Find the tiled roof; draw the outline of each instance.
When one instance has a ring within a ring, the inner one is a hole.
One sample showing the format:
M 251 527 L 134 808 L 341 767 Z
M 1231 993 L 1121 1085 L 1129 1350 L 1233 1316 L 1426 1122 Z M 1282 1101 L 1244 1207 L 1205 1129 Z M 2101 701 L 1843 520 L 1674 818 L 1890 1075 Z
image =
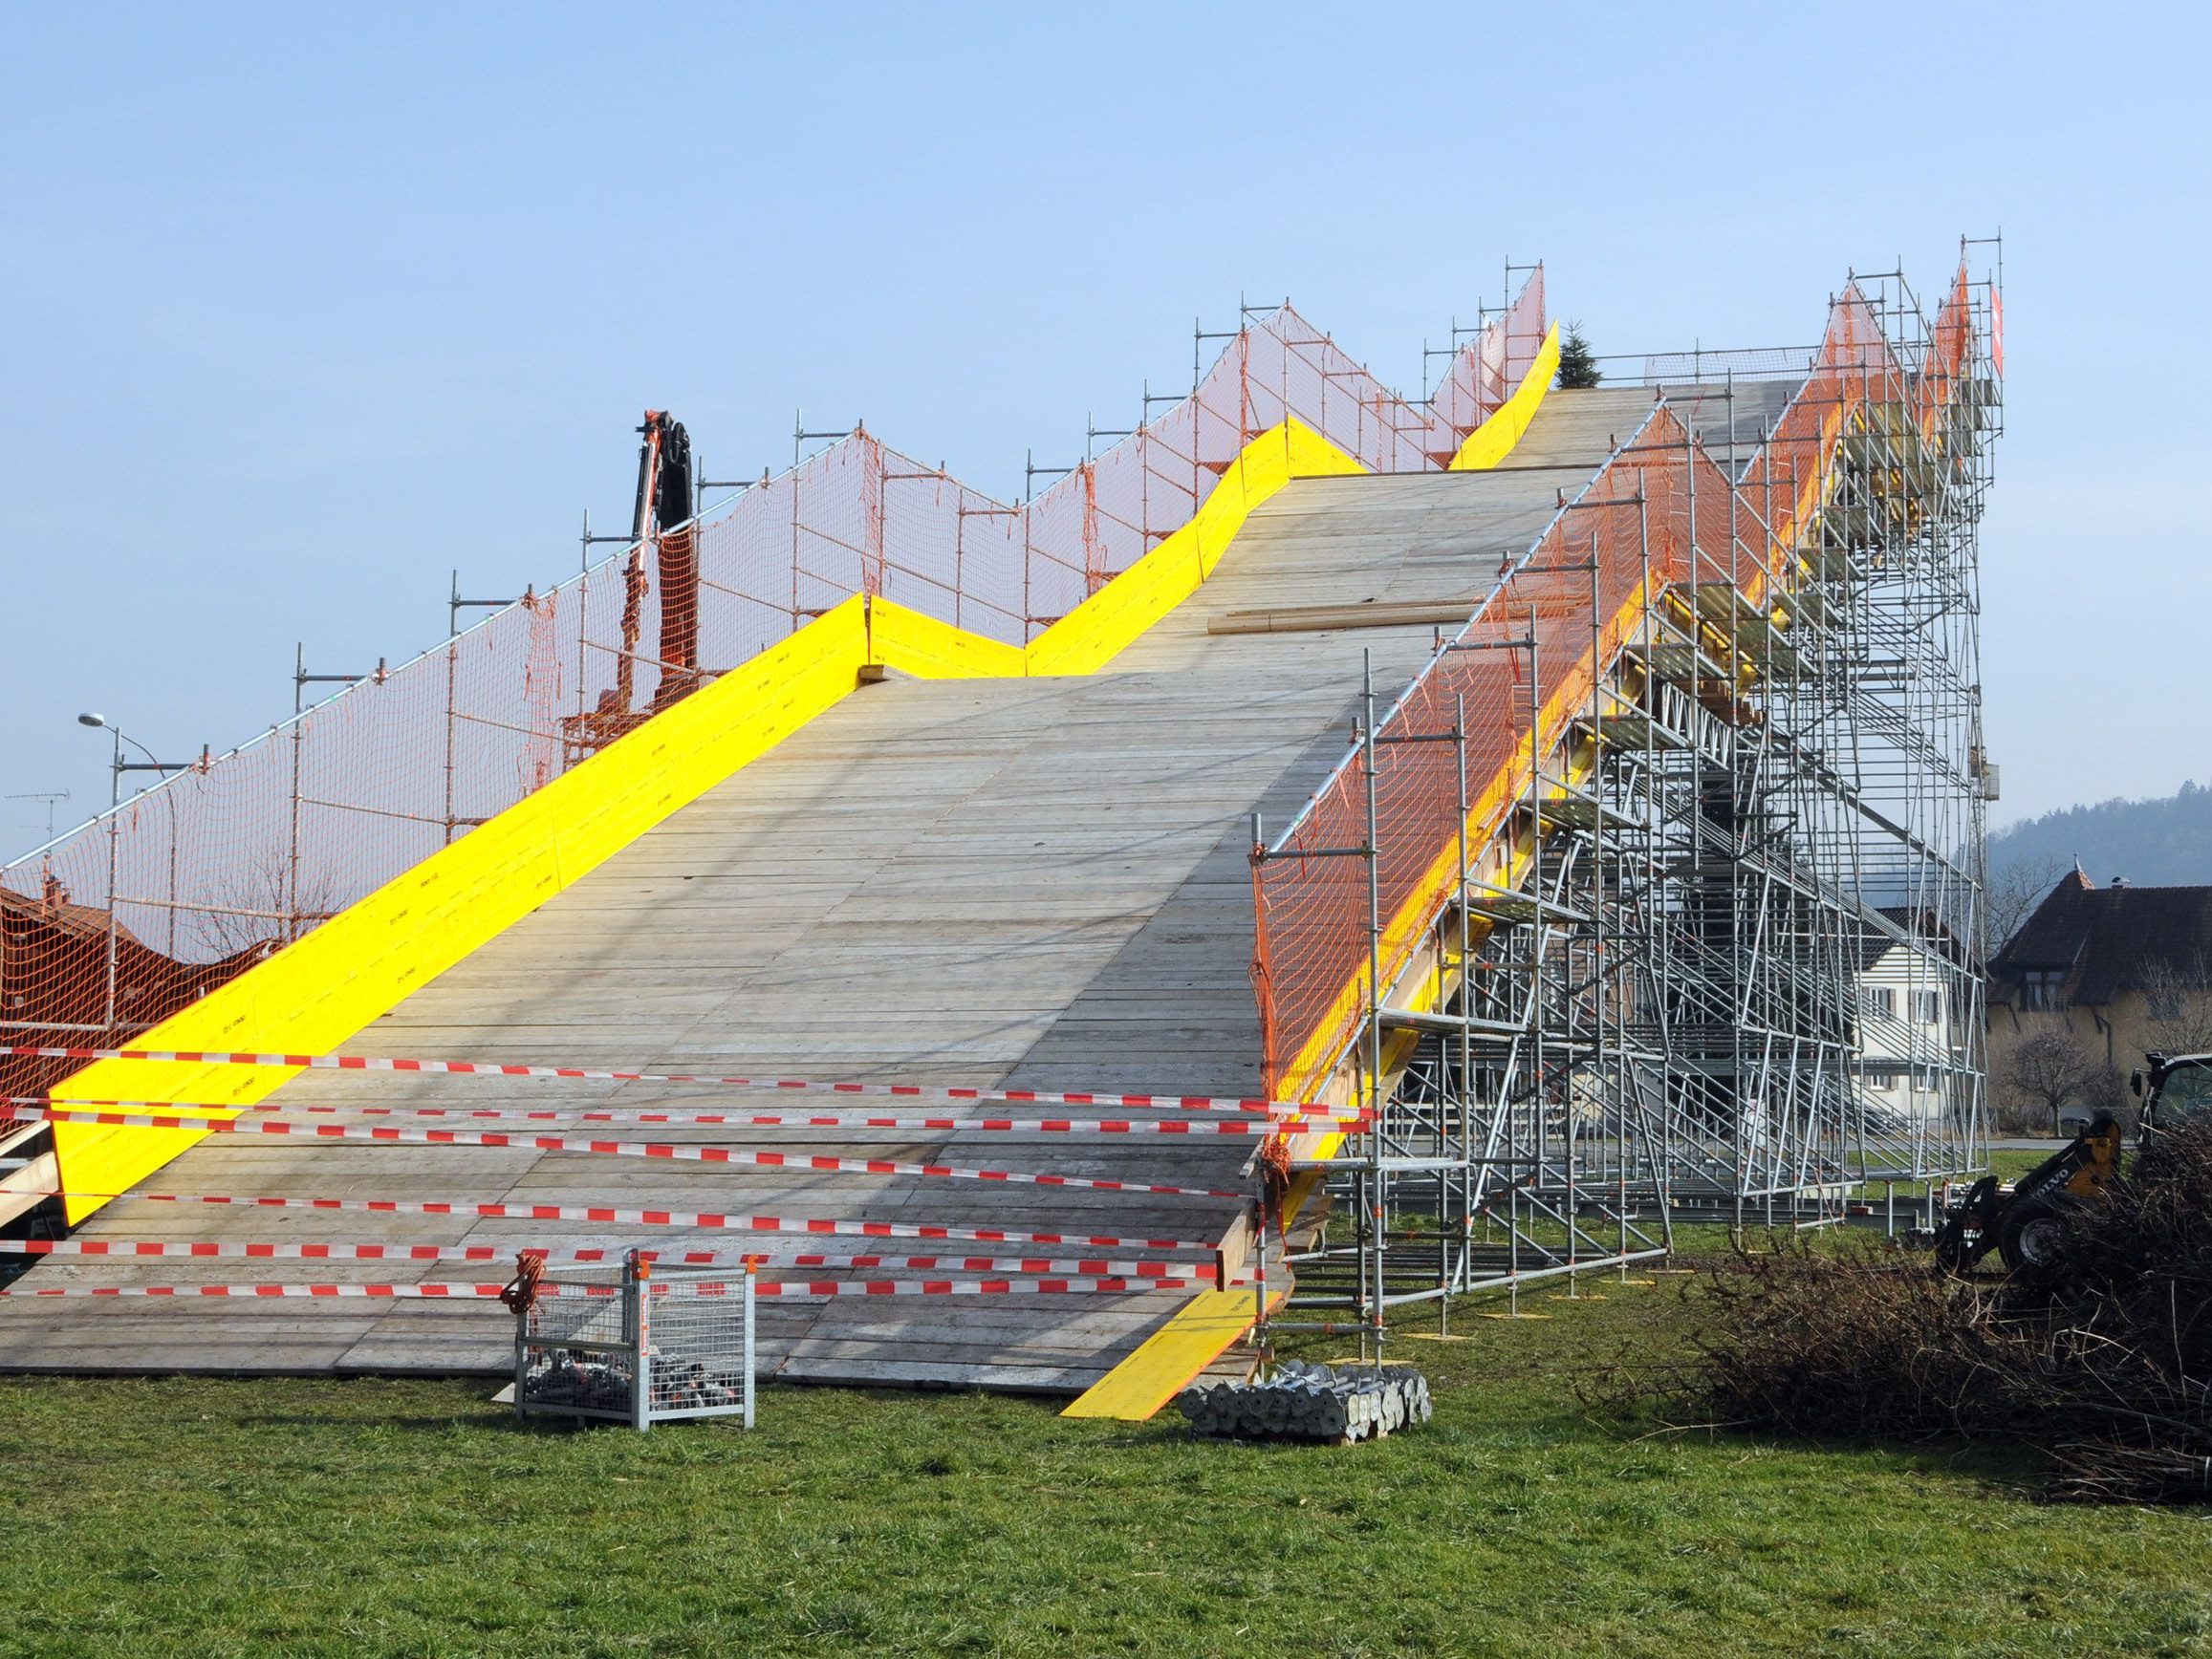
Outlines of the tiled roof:
M 1899 929 L 1908 938 L 1916 933 L 1934 945 L 1936 953 L 1956 961 L 1963 960 L 1964 953 L 1955 935 L 1943 925 L 1933 911 L 1910 906 L 1880 906 L 1877 913 Z M 1849 935 L 1855 949 L 1855 967 L 1862 974 L 1905 941 L 1863 922 Z
M 1990 963 L 1993 975 L 2010 980 L 2028 971 L 2065 972 L 2064 1002 L 2106 1005 L 2125 991 L 2145 989 L 2149 976 L 2164 968 L 2199 984 L 2212 982 L 2212 886 L 2096 887 L 2077 870 L 2064 878 Z
M 43 924 L 72 937 L 104 940 L 112 926 L 119 939 L 138 942 L 128 928 L 112 919 L 110 912 L 71 902 L 57 891 L 46 898 L 31 897 L 0 887 L 0 912 L 30 924 Z

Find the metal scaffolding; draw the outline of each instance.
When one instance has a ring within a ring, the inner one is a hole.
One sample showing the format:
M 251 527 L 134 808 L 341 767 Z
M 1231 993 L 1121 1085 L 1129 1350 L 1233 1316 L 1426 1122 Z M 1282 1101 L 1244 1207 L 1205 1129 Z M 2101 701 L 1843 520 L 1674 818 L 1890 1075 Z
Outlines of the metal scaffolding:
M 1269 916 L 1298 901 L 1279 891 L 1333 855 L 1364 863 L 1367 935 L 1355 1037 L 1303 1068 L 1287 1061 L 1300 1031 L 1269 1047 L 1272 1088 L 1355 1102 L 1374 1112 L 1373 1129 L 1340 1143 L 1297 1142 L 1291 1162 L 1329 1201 L 1288 1204 L 1280 1248 L 1296 1283 L 1271 1329 L 1350 1328 L 1377 1345 L 1412 1305 L 1519 1285 L 1661 1256 L 1683 1218 L 1809 1226 L 1835 1221 L 1872 1191 L 1962 1174 L 1984 1163 L 1983 835 L 1995 775 L 1982 749 L 1977 532 L 2001 420 L 1998 276 L 1969 281 L 1964 263 L 1932 323 L 1901 272 L 1854 277 L 1819 353 L 1681 353 L 1641 364 L 1656 410 L 1507 574 L 1464 634 L 1440 645 L 1424 679 L 1447 678 L 1464 653 L 1512 662 L 1517 753 L 1485 750 L 1465 693 L 1408 695 L 1378 715 L 1370 676 L 1358 745 L 1304 815 L 1254 851 L 1263 1003 L 1293 973 Z M 1403 743 L 1448 747 L 1457 845 L 1437 846 L 1440 815 L 1377 806 Z M 1410 928 L 1380 875 L 1410 857 L 1447 860 L 1450 877 Z M 1512 786 L 1486 814 L 1469 759 Z M 1351 800 L 1334 837 L 1316 830 L 1325 805 Z M 1904 1001 L 1866 989 L 1876 961 Z

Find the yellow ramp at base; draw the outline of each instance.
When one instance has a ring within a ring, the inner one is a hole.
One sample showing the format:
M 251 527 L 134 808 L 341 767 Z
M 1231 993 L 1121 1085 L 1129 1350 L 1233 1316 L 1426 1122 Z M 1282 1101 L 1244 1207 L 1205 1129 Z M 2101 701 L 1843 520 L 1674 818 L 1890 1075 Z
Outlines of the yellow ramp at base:
M 1062 1416 L 1138 1420 L 1149 1419 L 1255 1325 L 1256 1296 L 1252 1289 L 1204 1292 L 1196 1297 L 1102 1379 L 1061 1412 Z M 1285 1291 L 1269 1293 L 1269 1307 L 1271 1312 L 1282 1302 Z
M 1254 1325 L 1256 1296 L 1252 1290 L 1204 1292 L 1190 1301 L 1123 1361 L 1061 1412 L 1066 1417 L 1095 1417 L 1139 1421 L 1150 1418 Z M 1296 1220 L 1320 1185 L 1323 1174 L 1317 1169 L 1299 1173 L 1282 1203 L 1286 1228 Z M 1338 1131 L 1313 1136 L 1312 1157 L 1328 1157 L 1340 1148 L 1346 1136 Z M 1268 1307 L 1271 1313 L 1288 1295 L 1288 1288 L 1269 1290 Z

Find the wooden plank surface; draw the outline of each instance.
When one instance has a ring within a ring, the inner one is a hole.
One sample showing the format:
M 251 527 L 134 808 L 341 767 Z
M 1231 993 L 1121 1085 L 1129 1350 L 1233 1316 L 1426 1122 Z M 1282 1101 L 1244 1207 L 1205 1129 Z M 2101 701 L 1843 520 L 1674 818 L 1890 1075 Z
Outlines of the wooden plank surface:
M 1529 435 L 1526 470 L 1297 482 L 1255 513 L 1207 586 L 1100 674 L 1077 679 L 879 682 L 850 699 L 407 1000 L 348 1045 L 358 1052 L 755 1076 L 1242 1094 L 1259 1088 L 1259 1030 L 1250 989 L 1249 815 L 1286 821 L 1349 743 L 1363 651 L 1393 694 L 1429 655 L 1429 625 L 1216 637 L 1205 623 L 1225 610 L 1429 603 L 1486 588 L 1649 404 L 1639 392 L 1554 396 Z M 592 1204 L 1210 1240 L 1235 1226 L 1247 1201 L 482 1148 L 310 1142 L 222 1135 L 187 1153 L 147 1185 L 170 1193 Z M 0 1367 L 51 1369 L 423 1371 L 494 1370 L 508 1364 L 511 1325 L 496 1304 L 179 1304 L 11 1299 L 0 1304 Z M 1150 1295 L 852 1300 L 761 1308 L 763 1365 L 791 1379 L 1080 1391 L 1139 1347 L 1189 1298 Z M 1255 1140 L 1152 1135 L 1103 1137 L 850 1128 L 813 1131 L 590 1124 L 559 1133 L 1075 1174 L 1248 1192 Z M 110 1239 L 683 1245 L 923 1254 L 1094 1255 L 1098 1251 L 156 1203 L 116 1202 L 82 1231 Z M 693 1086 L 310 1072 L 277 1094 L 273 1106 L 946 1112 L 943 1105 Z M 502 1280 L 504 1263 L 53 1260 L 20 1284 Z M 547 1125 L 344 1116 L 336 1120 L 546 1133 Z

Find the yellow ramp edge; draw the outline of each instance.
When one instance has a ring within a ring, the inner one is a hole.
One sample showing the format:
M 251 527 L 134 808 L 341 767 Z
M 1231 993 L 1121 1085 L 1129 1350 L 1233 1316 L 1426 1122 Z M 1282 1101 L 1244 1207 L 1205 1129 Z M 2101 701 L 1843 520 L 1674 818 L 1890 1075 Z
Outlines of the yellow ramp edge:
M 1244 448 L 1191 521 L 1023 649 L 973 634 L 890 602 L 855 595 L 357 902 L 291 945 L 136 1039 L 135 1047 L 194 1051 L 327 1053 L 536 908 L 857 690 L 863 668 L 879 664 L 922 678 L 961 679 L 1087 674 L 1103 666 L 1199 588 L 1251 512 L 1295 476 L 1360 472 L 1359 462 L 1292 420 L 1262 432 Z M 68 1222 L 75 1225 L 211 1131 L 56 1123 L 55 1151 Z M 295 1068 L 113 1061 L 97 1063 L 66 1081 L 72 1098 L 200 1102 L 218 1119 L 258 1103 L 298 1073 Z
M 1537 713 L 1539 734 L 1555 734 L 1587 705 L 1589 692 L 1598 678 L 1597 662 L 1615 658 L 1640 624 L 1647 603 L 1646 589 L 1639 583 L 1605 625 L 1595 659 L 1587 656 L 1566 674 Z M 1381 939 L 1385 962 L 1400 960 L 1425 930 L 1458 882 L 1457 839 L 1443 840 L 1431 863 L 1386 921 Z M 1307 1099 L 1319 1087 L 1324 1068 L 1334 1060 L 1338 1036 L 1366 1000 L 1363 969 L 1346 980 L 1303 1046 L 1285 1068 L 1279 1085 L 1287 1098 Z M 1484 844 L 1499 822 L 1525 797 L 1530 781 L 1526 750 L 1521 748 L 1499 769 L 1471 803 L 1466 824 L 1470 847 Z M 1517 864 L 1517 853 L 1507 848 L 1505 866 L 1508 876 Z M 1544 792 L 1555 796 L 1565 791 L 1559 786 L 1544 784 Z
M 1529 371 L 1513 394 L 1465 440 L 1447 469 L 1452 471 L 1486 470 L 1499 465 L 1516 447 L 1535 415 L 1557 372 L 1560 351 L 1559 324 L 1553 322 Z
M 1061 1416 L 1141 1421 L 1149 1419 L 1255 1325 L 1255 1287 L 1231 1291 L 1210 1291 L 1198 1294 L 1102 1378 L 1062 1411 Z M 1321 1171 L 1308 1170 L 1295 1176 L 1283 1202 L 1285 1228 L 1293 1223 L 1321 1183 Z M 1347 1137 L 1339 1131 L 1314 1136 L 1312 1156 L 1326 1157 L 1334 1153 Z M 1269 1289 L 1268 1306 L 1271 1313 L 1288 1295 L 1288 1287 Z
M 854 691 L 864 657 L 865 605 L 855 597 L 641 726 L 141 1037 L 135 1045 L 159 1049 L 309 1053 L 328 1051 L 644 833 Z M 207 1131 L 55 1124 L 55 1146 L 70 1223 L 79 1220 L 200 1140 Z M 293 1068 L 113 1061 L 97 1063 L 62 1085 L 73 1098 L 205 1102 L 218 1118 L 257 1103 L 298 1073 Z
M 1243 1326 L 1221 1337 L 1221 1349 L 1192 1367 L 1186 1362 L 1204 1339 L 1225 1329 L 1225 1314 L 1214 1304 L 1215 1292 L 1197 1298 L 1062 1414 L 1073 1416 L 1148 1418 L 1252 1326 L 1248 1296 Z M 1496 466 L 1521 439 L 1557 369 L 1558 329 L 1554 324 L 1535 363 L 1513 397 L 1463 445 L 1450 469 L 1482 470 Z M 1596 656 L 1582 662 L 1539 710 L 1539 730 L 1555 732 L 1591 689 L 1601 660 L 1617 656 L 1654 596 L 1639 584 L 1606 625 Z M 1386 951 L 1406 943 L 1456 877 L 1457 843 L 1447 844 L 1384 930 Z M 1309 1098 L 1320 1086 L 1318 1072 L 1337 1013 L 1363 995 L 1359 975 L 1353 977 L 1315 1034 L 1287 1069 L 1282 1091 L 1290 1098 Z M 1529 780 L 1518 759 L 1500 770 L 1470 808 L 1469 828 L 1486 828 L 1506 801 L 1516 798 Z M 1780 515 L 1772 538 L 1786 547 L 1825 500 L 1833 477 L 1825 465 Z M 1285 1205 L 1292 1217 L 1320 1183 L 1318 1170 L 1301 1174 Z M 1823 420 L 1823 455 L 1830 453 L 1842 425 L 1840 411 Z M 1433 970 L 1416 1002 L 1420 1006 L 1442 986 L 1442 976 Z M 1767 582 L 1755 573 L 1747 585 L 1755 601 L 1768 590 Z M 1344 1137 L 1333 1134 L 1312 1156 L 1327 1156 Z

